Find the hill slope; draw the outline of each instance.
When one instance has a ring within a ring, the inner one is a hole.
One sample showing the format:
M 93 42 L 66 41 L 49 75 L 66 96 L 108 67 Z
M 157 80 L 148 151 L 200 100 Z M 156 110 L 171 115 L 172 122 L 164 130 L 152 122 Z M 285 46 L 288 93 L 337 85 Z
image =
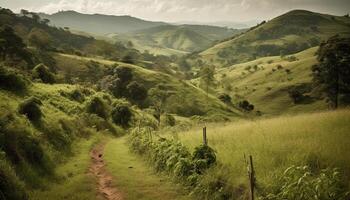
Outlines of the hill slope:
M 241 35 L 227 41 L 218 44 L 198 54 L 206 61 L 221 66 L 226 66 L 251 60 L 261 57 L 277 55 L 284 55 L 294 53 L 319 45 L 320 42 L 335 34 L 346 35 L 350 35 L 350 17 L 340 17 L 322 14 L 301 10 L 293 10 L 268 22 L 263 23 Z
M 184 53 L 198 51 L 207 48 L 211 45 L 217 40 L 221 40 L 241 32 L 241 30 L 224 28 L 223 27 L 200 25 L 181 25 L 177 26 L 173 25 L 163 25 L 161 26 L 155 27 L 147 29 L 139 30 L 132 33 L 117 35 L 113 37 L 117 40 L 126 41 L 132 41 L 136 48 L 142 51 L 147 50 L 155 54 L 169 54 L 167 50 L 171 49 L 175 51 L 172 53 Z
M 155 22 L 147 21 L 129 16 L 119 16 L 96 14 L 84 14 L 73 11 L 63 11 L 50 15 L 44 14 L 40 14 L 42 18 L 49 19 L 53 25 L 64 27 L 68 27 L 72 29 L 79 30 L 90 33 L 97 34 L 119 33 L 123 33 L 138 30 L 157 26 L 166 24 L 162 22 Z
M 264 115 L 276 115 L 290 113 L 310 112 L 325 109 L 327 108 L 327 103 L 317 94 L 312 92 L 312 73 L 311 69 L 314 64 L 318 64 L 315 54 L 317 47 L 305 50 L 299 53 L 284 57 L 274 56 L 261 58 L 248 62 L 234 65 L 223 69 L 219 69 L 216 74 L 217 85 L 216 90 L 217 93 L 227 93 L 232 97 L 234 104 L 246 99 L 255 106 L 255 110 L 259 110 Z M 295 104 L 289 95 L 289 91 L 295 88 L 300 90 L 305 97 L 304 101 L 299 103 Z M 198 85 L 198 78 L 191 82 Z

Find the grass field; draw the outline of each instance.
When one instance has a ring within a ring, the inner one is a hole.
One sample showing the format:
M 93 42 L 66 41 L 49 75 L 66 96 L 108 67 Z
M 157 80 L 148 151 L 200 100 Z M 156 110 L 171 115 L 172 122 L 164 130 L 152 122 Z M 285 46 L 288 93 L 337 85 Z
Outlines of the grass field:
M 242 183 L 246 185 L 247 181 L 245 160 L 243 155 L 253 155 L 257 180 L 259 184 L 268 185 L 273 183 L 277 175 L 281 173 L 287 168 L 293 165 L 309 165 L 314 168 L 338 167 L 344 174 L 345 183 L 350 184 L 350 160 L 348 154 L 350 150 L 350 110 L 346 109 L 345 110 L 333 111 L 310 114 L 304 114 L 293 116 L 283 116 L 269 119 L 265 119 L 253 121 L 242 121 L 225 124 L 208 124 L 207 130 L 209 145 L 215 149 L 217 153 L 218 160 L 225 165 L 229 166 L 230 171 L 224 175 L 229 177 L 233 184 L 237 185 Z M 201 126 L 190 131 L 181 133 L 176 136 L 188 147 L 193 148 L 197 145 L 202 142 Z

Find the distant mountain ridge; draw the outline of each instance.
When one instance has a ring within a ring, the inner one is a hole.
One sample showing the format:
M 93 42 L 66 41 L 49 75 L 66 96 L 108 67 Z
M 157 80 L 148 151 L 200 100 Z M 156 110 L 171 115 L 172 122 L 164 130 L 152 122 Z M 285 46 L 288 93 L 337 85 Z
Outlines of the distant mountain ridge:
M 74 11 L 60 11 L 60 12 L 49 15 L 48 14 L 40 13 L 41 18 L 49 19 L 52 25 L 63 27 L 70 27 L 68 28 L 95 34 L 121 33 L 131 32 L 134 31 L 168 24 L 163 22 L 158 22 L 148 21 L 126 15 L 122 16 L 107 15 L 97 14 L 84 14 Z
M 266 22 L 264 22 L 252 28 L 246 32 L 240 35 L 232 37 L 231 39 L 220 42 L 208 49 L 200 53 L 199 56 L 209 63 L 215 64 L 219 66 L 230 66 L 234 64 L 254 60 L 257 58 L 269 56 L 280 56 L 296 53 L 311 47 L 317 46 L 323 41 L 332 36 L 337 34 L 345 36 L 350 36 L 350 18 L 345 16 L 335 16 L 303 10 L 293 10 Z

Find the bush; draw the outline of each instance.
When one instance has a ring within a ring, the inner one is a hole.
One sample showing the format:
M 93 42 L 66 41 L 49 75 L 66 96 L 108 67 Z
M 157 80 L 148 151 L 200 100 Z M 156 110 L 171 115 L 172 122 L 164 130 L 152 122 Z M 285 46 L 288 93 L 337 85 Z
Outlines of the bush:
M 253 110 L 254 110 L 254 105 L 249 103 L 247 100 L 242 100 L 244 101 L 240 101 L 238 105 L 239 107 L 245 111 L 249 112 Z
M 87 103 L 86 109 L 88 113 L 95 114 L 100 117 L 106 119 L 108 118 L 108 108 L 105 102 L 99 97 L 95 96 L 96 97 L 92 97 Z
M 41 101 L 35 97 L 30 97 L 30 98 L 21 103 L 18 110 L 20 114 L 26 115 L 29 120 L 33 122 L 37 122 L 41 119 L 42 115 L 41 108 L 40 110 L 40 105 L 42 105 Z
M 47 83 L 51 84 L 55 83 L 55 78 L 54 76 L 44 64 L 38 64 L 33 70 L 33 77 L 36 78 L 40 79 L 43 83 Z
M 117 106 L 113 109 L 111 114 L 113 122 L 118 125 L 125 127 L 129 126 L 129 123 L 131 119 L 132 115 L 132 113 L 128 106 L 120 105 L 122 106 Z
M 26 90 L 27 86 L 27 80 L 22 76 L 6 69 L 4 67 L 0 66 L 0 88 L 11 91 L 17 91 L 21 92 Z
M 209 168 L 216 163 L 216 157 L 215 153 L 213 149 L 207 145 L 201 145 L 197 147 L 196 147 L 193 154 L 193 158 L 192 158 L 194 162 L 196 172 L 200 174 L 204 172 L 205 170 Z

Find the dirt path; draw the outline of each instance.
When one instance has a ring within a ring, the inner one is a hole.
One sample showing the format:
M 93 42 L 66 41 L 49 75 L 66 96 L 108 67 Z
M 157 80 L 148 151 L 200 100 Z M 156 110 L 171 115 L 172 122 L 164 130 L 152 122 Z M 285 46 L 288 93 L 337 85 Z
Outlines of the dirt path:
M 100 195 L 104 197 L 104 199 L 109 200 L 123 200 L 123 196 L 122 195 L 118 189 L 112 186 L 112 176 L 107 172 L 103 158 L 104 148 L 105 144 L 100 144 L 102 145 L 98 145 L 94 148 L 93 149 L 90 154 L 92 162 L 90 168 L 90 172 L 96 177 L 98 190 Z

